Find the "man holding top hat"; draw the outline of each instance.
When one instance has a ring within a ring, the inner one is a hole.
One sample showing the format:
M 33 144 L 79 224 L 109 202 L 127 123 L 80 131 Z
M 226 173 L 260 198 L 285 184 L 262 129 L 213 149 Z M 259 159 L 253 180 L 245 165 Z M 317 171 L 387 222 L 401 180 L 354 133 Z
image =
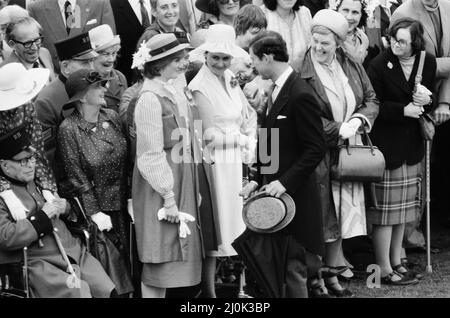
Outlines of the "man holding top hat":
M 55 174 L 56 179 L 59 185 L 62 178 L 62 167 L 58 164 L 55 158 L 56 152 L 56 134 L 59 126 L 65 117 L 67 117 L 71 112 L 63 112 L 62 106 L 70 100 L 65 89 L 65 83 L 70 74 L 78 70 L 85 68 L 93 69 L 93 61 L 98 55 L 92 48 L 88 32 L 74 37 L 55 43 L 56 48 L 60 62 L 60 66 L 61 72 L 57 79 L 53 81 L 40 92 L 35 102 L 37 116 L 43 127 L 43 137 L 47 157 Z
M 259 140 L 258 163 L 258 175 L 242 189 L 241 195 L 246 199 L 258 186 L 262 186 L 258 197 L 265 191 L 266 203 L 261 202 L 260 207 L 252 212 L 250 204 L 256 204 L 255 198 L 249 199 L 244 210 L 244 218 L 251 233 L 245 232 L 247 242 L 253 241 L 269 247 L 263 253 L 270 253 L 272 257 L 276 257 L 277 249 L 284 249 L 286 255 L 281 256 L 287 261 L 281 267 L 284 274 L 279 280 L 280 292 L 268 296 L 294 298 L 307 297 L 307 252 L 321 256 L 324 251 L 323 234 L 319 195 L 313 172 L 325 155 L 326 149 L 321 120 L 316 110 L 317 101 L 306 84 L 288 63 L 289 58 L 285 42 L 277 32 L 265 31 L 256 37 L 250 44 L 250 55 L 255 67 L 263 79 L 270 79 L 273 83 L 269 96 L 268 106 L 264 116 Z M 271 268 L 266 267 L 266 272 L 270 275 L 277 276 L 280 270 L 275 267 Z M 287 194 L 292 197 L 295 207 L 295 216 L 288 212 L 292 209 L 290 200 L 285 198 Z M 271 162 L 265 162 L 261 154 L 266 154 Z M 282 199 L 278 201 L 268 200 L 268 196 Z M 292 219 L 286 223 L 286 218 Z

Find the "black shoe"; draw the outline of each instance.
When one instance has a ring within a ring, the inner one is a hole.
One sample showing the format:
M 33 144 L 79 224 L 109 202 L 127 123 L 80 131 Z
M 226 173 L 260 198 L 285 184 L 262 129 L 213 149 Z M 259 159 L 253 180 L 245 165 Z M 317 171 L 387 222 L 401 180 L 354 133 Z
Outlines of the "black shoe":
M 404 275 L 395 271 L 394 271 L 383 277 L 381 277 L 381 283 L 387 285 L 394 285 L 401 286 L 417 284 L 419 282 L 418 279 Z M 398 280 L 393 280 L 393 275 L 397 275 L 402 279 Z
M 340 284 L 339 283 L 335 283 L 327 285 L 326 286 L 328 290 L 329 294 L 335 296 L 339 298 L 344 298 L 344 297 L 348 298 L 356 296 L 350 291 L 351 290 L 345 288 L 341 289 L 336 288 L 335 286 Z
M 348 269 L 348 267 L 346 266 L 342 266 L 334 267 L 323 265 L 318 271 L 318 277 L 321 278 L 330 278 L 338 275 L 342 273 Z
M 423 274 L 409 269 L 407 266 L 400 264 L 392 267 L 394 271 L 403 275 L 405 275 L 411 278 L 415 278 L 419 280 L 421 280 L 424 276 Z M 407 271 L 398 271 L 402 268 Z

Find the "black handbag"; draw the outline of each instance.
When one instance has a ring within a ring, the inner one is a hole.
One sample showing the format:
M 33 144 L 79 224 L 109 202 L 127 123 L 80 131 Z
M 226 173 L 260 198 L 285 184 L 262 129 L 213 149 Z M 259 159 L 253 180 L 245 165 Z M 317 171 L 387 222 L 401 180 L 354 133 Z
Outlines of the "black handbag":
M 333 179 L 343 182 L 349 181 L 356 182 L 376 182 L 382 180 L 385 168 L 385 159 L 383 154 L 377 147 L 373 145 L 363 124 L 363 131 L 369 145 L 349 145 L 348 140 L 343 144 L 339 146 L 338 157 L 338 161 L 336 165 L 332 166 L 331 171 L 331 175 Z

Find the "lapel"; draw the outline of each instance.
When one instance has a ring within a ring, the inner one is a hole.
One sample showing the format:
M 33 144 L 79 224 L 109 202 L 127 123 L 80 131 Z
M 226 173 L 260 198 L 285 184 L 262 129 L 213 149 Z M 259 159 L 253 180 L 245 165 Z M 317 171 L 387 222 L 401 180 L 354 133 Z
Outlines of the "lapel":
M 57 0 L 50 1 L 45 1 L 45 7 L 44 11 L 46 12 L 43 19 L 47 24 L 51 30 L 48 31 L 48 34 L 53 34 L 56 40 L 55 42 L 67 38 L 67 34 L 66 29 L 61 13 L 59 9 L 59 5 Z M 52 19 L 48 19 L 48 17 L 52 17 Z
M 443 35 L 441 40 L 441 44 L 443 53 L 443 56 L 446 57 L 450 55 L 450 34 L 449 36 L 448 32 L 450 29 L 450 18 L 448 13 L 450 13 L 450 5 L 449 1 L 445 2 L 446 1 L 441 1 L 439 2 L 441 13 L 441 17 L 442 31 Z M 443 12 L 448 12 L 443 14 L 442 15 Z
M 177 24 L 179 26 L 186 32 L 188 33 L 190 32 L 189 23 L 189 19 L 187 5 L 186 0 L 178 0 L 179 6 L 180 6 L 179 15 L 179 20 Z
M 317 74 L 314 68 L 311 57 L 311 51 L 309 50 L 306 56 L 302 69 L 301 76 L 304 80 L 308 82 L 322 102 L 320 106 L 321 107 L 321 111 L 325 112 L 327 118 L 332 119 L 333 117 L 330 104 L 327 96 L 322 84 L 318 78 Z M 325 107 L 322 106 L 325 105 Z
M 127 20 L 135 26 L 135 28 L 141 28 L 142 26 L 139 20 L 131 6 L 127 0 L 120 0 L 120 5 L 119 3 L 120 9 L 120 11 Z M 149 18 L 151 19 L 151 15 Z
M 416 57 L 410 77 L 408 81 L 406 79 L 402 68 L 398 58 L 393 54 L 389 47 L 386 53 L 383 67 L 387 69 L 387 73 L 386 80 L 391 82 L 394 86 L 398 88 L 410 96 L 413 86 L 414 88 L 415 75 L 417 72 L 418 65 L 420 54 Z M 387 65 L 392 65 L 392 68 L 391 68 Z
M 294 70 L 287 79 L 280 91 L 267 116 L 266 124 L 266 128 L 272 128 L 276 120 L 277 116 L 287 103 L 289 99 L 290 95 L 291 87 L 298 75 Z M 269 132 L 270 135 L 270 129 Z
M 433 24 L 431 19 L 428 13 L 427 13 L 420 0 L 411 0 L 412 2 L 413 7 L 418 14 L 419 15 L 419 19 L 417 20 L 421 21 L 424 27 L 425 31 L 432 42 L 435 48 L 435 52 L 439 51 L 437 48 L 436 36 Z

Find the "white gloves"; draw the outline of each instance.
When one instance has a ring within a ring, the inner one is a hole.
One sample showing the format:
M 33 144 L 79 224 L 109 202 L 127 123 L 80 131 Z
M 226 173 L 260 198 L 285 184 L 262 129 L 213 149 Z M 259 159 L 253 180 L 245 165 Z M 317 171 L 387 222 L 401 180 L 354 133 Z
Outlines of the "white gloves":
M 96 213 L 91 216 L 92 221 L 96 224 L 100 231 L 104 231 L 104 230 L 108 231 L 112 229 L 112 224 L 110 216 L 107 215 L 101 212 L 97 212 L 99 213 Z
M 418 94 L 422 94 L 430 96 L 432 95 L 432 92 L 426 87 L 421 84 L 418 84 L 416 88 L 417 88 L 417 89 L 416 93 Z
M 357 132 L 362 123 L 360 119 L 356 118 L 352 118 L 347 122 L 343 122 L 341 125 L 339 132 L 339 136 L 344 140 L 356 135 Z
M 188 225 L 187 227 L 187 222 L 191 222 L 196 221 L 194 217 L 187 213 L 182 212 L 178 211 L 178 217 L 180 222 L 179 231 L 179 237 L 182 238 L 186 238 L 188 234 L 189 235 L 191 234 L 191 230 L 190 232 Z M 163 206 L 158 212 L 157 216 L 159 221 L 164 220 L 166 217 L 165 209 Z

